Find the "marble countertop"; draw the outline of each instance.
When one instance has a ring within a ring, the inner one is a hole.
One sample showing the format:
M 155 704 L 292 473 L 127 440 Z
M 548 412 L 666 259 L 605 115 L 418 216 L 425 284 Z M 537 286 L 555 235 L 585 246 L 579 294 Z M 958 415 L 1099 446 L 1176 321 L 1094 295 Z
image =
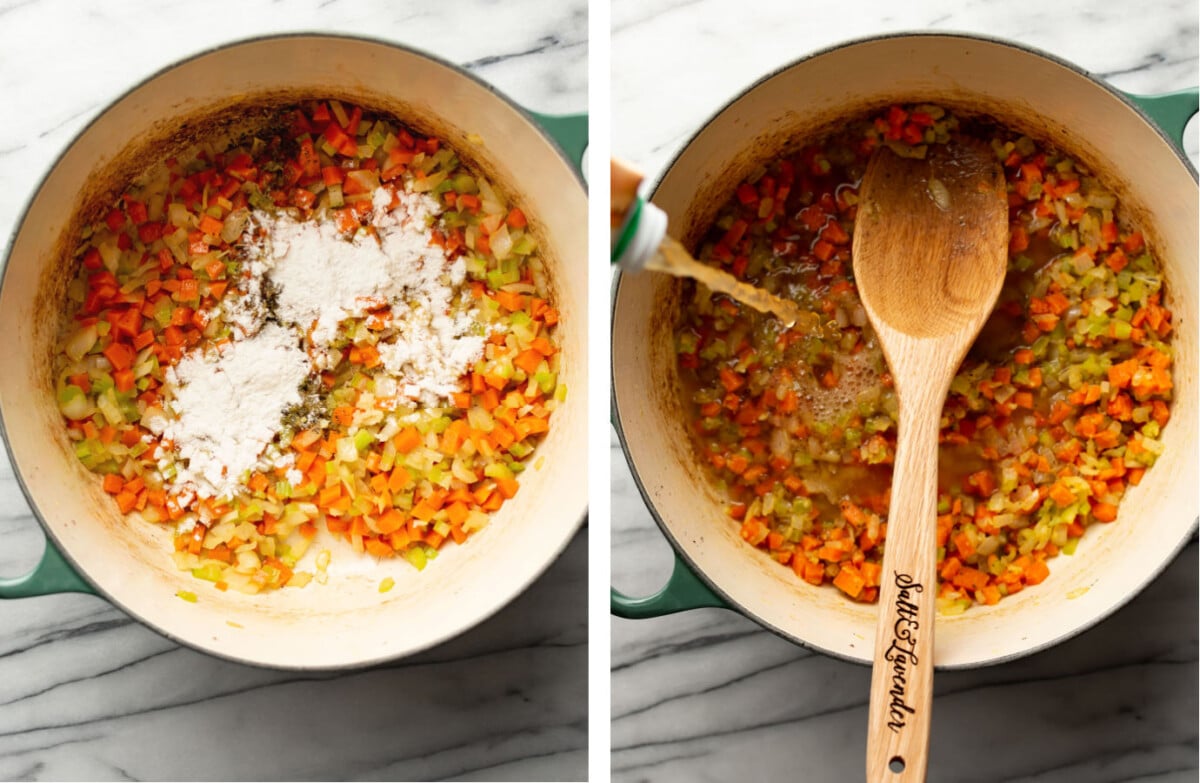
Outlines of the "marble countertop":
M 1197 10 L 1191 0 L 1103 6 L 1078 0 L 1050 3 L 947 0 L 806 4 L 802 14 L 794 3 L 723 3 L 716 0 L 614 0 L 612 14 L 612 150 L 656 177 L 687 140 L 724 103 L 764 74 L 811 51 L 842 41 L 887 31 L 932 30 L 975 32 L 1024 42 L 1070 60 L 1124 90 L 1141 93 L 1167 92 L 1197 84 Z M 937 675 L 929 781 L 1111 782 L 1197 780 L 1197 544 L 1193 541 L 1158 580 L 1117 614 L 1093 629 L 1051 650 L 1009 664 Z M 650 620 L 612 619 L 612 770 L 614 781 L 669 781 L 788 780 L 815 783 L 862 780 L 869 669 L 810 652 L 727 610 L 706 609 Z M 671 570 L 671 551 L 639 496 L 615 436 L 612 440 L 612 577 L 615 588 L 641 596 L 660 587 Z M 1194 166 L 1198 157 L 1195 119 L 1185 145 Z
M 483 625 L 435 649 L 393 664 L 340 675 L 297 674 L 240 666 L 176 646 L 94 596 L 66 595 L 0 602 L 0 779 L 440 779 L 579 780 L 587 775 L 587 532 L 586 527 L 553 566 L 523 595 Z M 331 31 L 397 40 L 461 64 L 529 108 L 552 113 L 581 112 L 587 108 L 587 8 L 584 0 L 561 3 L 538 0 L 427 2 L 270 2 L 251 0 L 206 6 L 172 0 L 152 3 L 109 3 L 0 0 L 0 95 L 7 120 L 0 124 L 0 242 L 6 242 L 21 208 L 54 157 L 105 105 L 146 75 L 190 54 L 232 40 L 285 31 Z M 4 457 L 0 454 L 0 574 L 13 577 L 28 570 L 40 555 L 42 537 Z

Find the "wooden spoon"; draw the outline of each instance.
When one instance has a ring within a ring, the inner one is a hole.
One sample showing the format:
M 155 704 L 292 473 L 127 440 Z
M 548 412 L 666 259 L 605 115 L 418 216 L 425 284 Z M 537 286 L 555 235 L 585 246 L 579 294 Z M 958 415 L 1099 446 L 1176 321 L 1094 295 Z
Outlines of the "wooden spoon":
M 1007 206 L 1003 173 L 988 147 L 954 139 L 949 145 L 932 145 L 925 159 L 902 158 L 883 146 L 870 161 L 862 182 L 853 240 L 853 266 L 859 293 L 892 372 L 899 404 L 898 436 L 881 581 L 868 728 L 866 768 L 868 781 L 924 781 L 932 700 L 933 642 L 936 589 L 936 518 L 939 420 L 949 385 L 972 342 L 992 310 L 1005 277 L 1008 239 Z

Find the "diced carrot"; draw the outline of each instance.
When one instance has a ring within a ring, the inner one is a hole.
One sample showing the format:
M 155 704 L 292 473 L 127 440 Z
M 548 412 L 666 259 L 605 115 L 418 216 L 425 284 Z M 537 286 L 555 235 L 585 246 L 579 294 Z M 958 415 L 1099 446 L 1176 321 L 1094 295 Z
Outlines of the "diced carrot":
M 847 553 L 843 548 L 832 546 L 828 544 L 817 549 L 817 555 L 819 559 L 831 562 L 839 562 L 846 557 Z
M 135 385 L 134 372 L 130 369 L 117 370 L 113 374 L 113 379 L 116 390 L 120 392 L 128 392 L 133 390 Z
M 1055 453 L 1056 457 L 1062 462 L 1066 464 L 1073 463 L 1082 451 L 1082 443 L 1077 439 L 1070 439 L 1057 448 Z
M 1051 487 L 1049 491 L 1049 497 L 1060 507 L 1066 507 L 1078 501 L 1075 494 L 1065 485 L 1061 481 L 1057 481 Z
M 205 213 L 199 222 L 199 230 L 204 234 L 211 236 L 219 236 L 223 227 L 223 221 L 217 219 Z
M 376 538 L 364 539 L 364 547 L 367 553 L 376 557 L 384 558 L 395 556 L 395 550 L 390 544 Z
M 445 507 L 448 517 L 452 525 L 460 527 L 464 524 L 469 514 L 469 508 L 463 501 L 456 501 Z
M 1130 360 L 1113 365 L 1108 369 L 1107 374 L 1108 380 L 1111 385 L 1118 389 L 1125 388 L 1129 386 L 1138 367 L 1138 363 L 1136 359 L 1130 359 Z
M 124 370 L 130 367 L 135 357 L 134 351 L 127 345 L 114 341 L 107 346 L 102 352 L 115 370 Z
M 536 416 L 531 415 L 529 416 L 521 417 L 516 423 L 515 429 L 519 439 L 523 440 L 529 435 L 534 435 L 548 432 L 549 428 L 549 424 L 547 420 Z
M 398 552 L 402 551 L 409 546 L 412 540 L 411 534 L 407 530 L 402 528 L 388 535 L 388 542 L 393 549 Z
M 437 509 L 429 503 L 427 498 L 419 501 L 412 509 L 412 516 L 417 519 L 428 522 L 437 513 Z
M 522 294 L 509 292 L 501 290 L 493 293 L 492 296 L 502 307 L 511 312 L 515 312 L 524 309 L 525 298 Z
M 970 536 L 965 531 L 957 534 L 954 538 L 954 545 L 958 557 L 964 560 L 969 559 L 976 551 L 976 547 Z
M 860 573 L 852 566 L 848 564 L 842 566 L 832 584 L 852 598 L 857 598 L 861 593 L 865 585 L 865 581 Z
M 502 506 L 505 499 L 501 493 L 497 491 L 491 493 L 485 501 L 481 505 L 481 509 L 484 511 L 490 512 L 499 510 Z
M 328 507 L 341 496 L 342 492 L 341 483 L 322 488 L 318 494 L 317 503 L 321 506 Z
M 845 520 L 856 527 L 864 527 L 869 521 L 865 512 L 858 506 L 848 500 L 844 500 L 840 505 L 840 510 Z
M 408 485 L 412 480 L 412 476 L 404 466 L 396 466 L 389 476 L 387 484 L 388 490 L 394 493 L 399 491 Z
M 1038 584 L 1045 580 L 1049 575 L 1049 569 L 1043 560 L 1034 560 L 1024 569 L 1024 580 L 1027 584 L 1034 585 Z
M 1132 232 L 1122 244 L 1123 249 L 1129 253 L 1138 253 L 1144 246 L 1144 238 L 1141 232 Z
M 543 354 L 533 349 L 529 349 L 518 354 L 513 360 L 513 364 L 526 372 L 526 374 L 531 376 L 536 373 L 540 364 L 543 360 Z
M 393 442 L 398 452 L 406 455 L 423 442 L 423 437 L 417 429 L 411 425 L 403 429 L 393 438 Z
M 987 585 L 988 581 L 988 576 L 983 572 L 974 568 L 963 566 L 957 572 L 951 580 L 954 585 L 972 591 L 981 589 Z
M 117 474 L 107 474 L 103 477 L 102 486 L 106 493 L 115 495 L 121 492 L 125 482 L 121 476 Z
M 119 510 L 124 514 L 130 513 L 135 508 L 137 501 L 137 495 L 133 493 L 123 491 L 117 495 L 116 500 Z
M 496 479 L 497 488 L 504 499 L 510 499 L 515 496 L 519 488 L 518 482 L 514 479 L 501 477 Z
M 968 475 L 964 480 L 963 485 L 964 490 L 983 498 L 990 498 L 996 488 L 996 483 L 994 474 L 990 469 L 985 469 Z
M 391 534 L 404 527 L 407 521 L 403 513 L 395 509 L 389 509 L 381 515 L 375 520 L 375 528 L 382 534 L 387 535 Z
M 1029 237 L 1025 226 L 1017 225 L 1010 228 L 1010 243 L 1009 248 L 1011 253 L 1020 253 L 1029 247 Z

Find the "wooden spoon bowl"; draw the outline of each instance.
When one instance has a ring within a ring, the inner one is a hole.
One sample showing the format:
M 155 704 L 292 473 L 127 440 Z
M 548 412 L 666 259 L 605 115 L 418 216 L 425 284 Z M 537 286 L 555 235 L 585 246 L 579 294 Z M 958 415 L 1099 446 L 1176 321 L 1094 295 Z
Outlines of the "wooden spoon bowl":
M 933 145 L 924 159 L 902 157 L 883 146 L 872 159 L 863 178 L 853 240 L 853 267 L 860 296 L 892 372 L 899 404 L 898 436 L 884 554 L 871 690 L 866 764 L 868 781 L 918 781 L 924 779 L 932 697 L 934 611 L 936 594 L 936 517 L 939 420 L 946 395 L 957 368 L 995 305 L 1007 267 L 1008 215 L 1003 173 L 989 148 L 966 140 L 953 140 L 945 145 Z

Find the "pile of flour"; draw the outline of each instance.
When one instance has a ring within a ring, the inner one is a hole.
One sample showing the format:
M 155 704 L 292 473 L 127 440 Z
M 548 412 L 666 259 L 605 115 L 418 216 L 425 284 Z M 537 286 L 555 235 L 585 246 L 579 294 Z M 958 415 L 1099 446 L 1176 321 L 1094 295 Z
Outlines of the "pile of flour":
M 257 466 L 259 458 L 278 432 L 283 410 L 300 402 L 299 387 L 311 372 L 311 364 L 292 330 L 268 323 L 253 338 L 232 342 L 219 352 L 194 351 L 164 373 L 175 417 L 155 417 L 145 423 L 152 431 L 175 444 L 177 454 L 175 483 L 204 497 L 226 497 L 235 495 L 244 472 Z
M 431 244 L 431 226 L 439 204 L 427 195 L 402 192 L 395 198 L 382 187 L 374 194 L 369 222 L 372 229 L 348 239 L 328 220 L 300 221 L 286 215 L 254 215 L 242 240 L 248 251 L 242 294 L 232 294 L 219 313 L 233 326 L 233 340 L 220 350 L 194 351 L 165 373 L 170 412 L 145 424 L 175 447 L 177 473 L 172 483 L 181 492 L 194 492 L 202 497 L 229 497 L 242 491 L 241 480 L 247 470 L 270 468 L 262 463 L 264 452 L 280 430 L 283 411 L 301 402 L 300 386 L 311 374 L 331 367 L 340 323 L 387 307 L 396 336 L 377 344 L 383 372 L 401 395 L 416 403 L 430 406 L 444 403 L 459 387 L 459 377 L 482 356 L 485 338 L 470 296 L 463 289 L 466 271 L 462 258 L 451 262 L 442 248 Z M 312 359 L 301 345 L 308 334 Z M 274 320 L 268 320 L 267 301 L 271 301 Z

